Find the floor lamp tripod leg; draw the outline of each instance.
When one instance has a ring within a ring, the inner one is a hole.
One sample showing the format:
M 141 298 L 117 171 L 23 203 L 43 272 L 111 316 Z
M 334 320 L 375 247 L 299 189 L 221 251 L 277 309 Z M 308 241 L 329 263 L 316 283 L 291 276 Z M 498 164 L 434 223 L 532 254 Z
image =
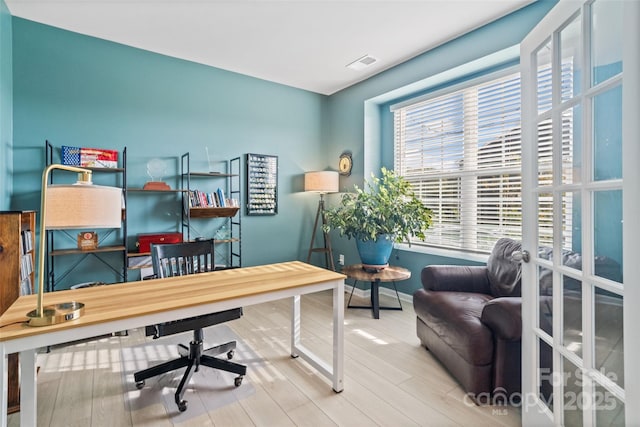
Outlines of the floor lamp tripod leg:
M 334 271 L 335 271 L 335 266 L 334 264 L 330 238 L 327 232 L 325 232 L 324 227 L 326 223 L 324 215 L 324 205 L 323 194 L 320 194 L 320 199 L 316 215 L 310 244 L 307 259 L 308 264 L 311 260 L 311 256 L 313 252 L 325 252 L 325 257 L 326 267 Z M 321 217 L 321 219 L 324 247 L 320 248 L 314 248 L 314 246 L 318 224 Z
M 310 263 L 312 253 L 314 252 L 314 246 L 318 221 L 323 210 L 323 201 L 321 196 L 321 198 L 318 207 L 315 219 L 312 235 L 309 248 L 307 259 L 307 263 Z

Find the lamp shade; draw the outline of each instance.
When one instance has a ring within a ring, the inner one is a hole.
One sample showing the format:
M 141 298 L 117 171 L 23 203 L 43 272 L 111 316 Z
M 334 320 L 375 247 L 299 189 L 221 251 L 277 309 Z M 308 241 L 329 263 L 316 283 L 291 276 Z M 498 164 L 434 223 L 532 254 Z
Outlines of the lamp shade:
M 44 220 L 46 229 L 98 228 L 120 228 L 122 220 L 122 188 L 83 184 L 75 184 L 73 185 L 51 185 L 46 188 L 46 213 Z
M 336 171 L 316 171 L 314 172 L 309 172 L 305 173 L 304 186 L 304 190 L 307 192 L 330 193 L 334 193 L 339 191 L 339 173 Z

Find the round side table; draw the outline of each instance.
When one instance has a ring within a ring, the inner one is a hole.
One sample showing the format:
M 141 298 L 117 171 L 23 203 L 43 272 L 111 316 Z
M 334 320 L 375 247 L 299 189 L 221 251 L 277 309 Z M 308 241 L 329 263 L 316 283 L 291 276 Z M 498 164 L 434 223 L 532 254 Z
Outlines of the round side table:
M 398 293 L 396 285 L 396 281 L 405 280 L 411 278 L 411 272 L 407 269 L 396 266 L 389 266 L 378 272 L 372 272 L 364 269 L 362 263 L 343 267 L 341 272 L 355 281 L 347 305 L 348 308 L 366 309 L 371 309 L 374 318 L 379 320 L 379 310 L 383 309 L 390 310 L 402 310 L 402 305 Z M 370 282 L 371 286 L 370 296 L 371 302 L 371 306 L 351 306 L 350 303 L 357 281 L 363 281 Z M 396 307 L 380 306 L 379 301 L 379 286 L 381 282 L 392 282 L 400 306 Z

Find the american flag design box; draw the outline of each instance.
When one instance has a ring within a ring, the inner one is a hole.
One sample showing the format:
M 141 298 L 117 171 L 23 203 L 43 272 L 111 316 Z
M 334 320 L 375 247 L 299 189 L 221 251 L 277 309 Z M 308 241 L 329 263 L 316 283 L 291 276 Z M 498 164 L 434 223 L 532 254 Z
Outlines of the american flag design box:
M 86 167 L 105 168 L 118 168 L 118 151 L 95 148 L 86 148 L 66 146 L 61 146 L 61 156 L 63 165 Z

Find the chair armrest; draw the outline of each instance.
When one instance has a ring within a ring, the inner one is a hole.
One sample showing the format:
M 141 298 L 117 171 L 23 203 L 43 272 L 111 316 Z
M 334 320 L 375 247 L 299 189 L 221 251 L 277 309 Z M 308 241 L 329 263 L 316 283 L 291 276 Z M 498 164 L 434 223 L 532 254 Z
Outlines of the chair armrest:
M 491 294 L 489 281 L 486 266 L 466 266 L 432 265 L 424 268 L 421 273 L 421 279 L 424 289 L 430 291 L 446 291 L 467 292 Z
M 503 297 L 496 298 L 488 302 L 484 306 L 481 317 L 481 321 L 491 329 L 496 337 L 508 341 L 517 341 L 521 339 L 522 329 L 521 307 L 522 301 L 520 297 Z

